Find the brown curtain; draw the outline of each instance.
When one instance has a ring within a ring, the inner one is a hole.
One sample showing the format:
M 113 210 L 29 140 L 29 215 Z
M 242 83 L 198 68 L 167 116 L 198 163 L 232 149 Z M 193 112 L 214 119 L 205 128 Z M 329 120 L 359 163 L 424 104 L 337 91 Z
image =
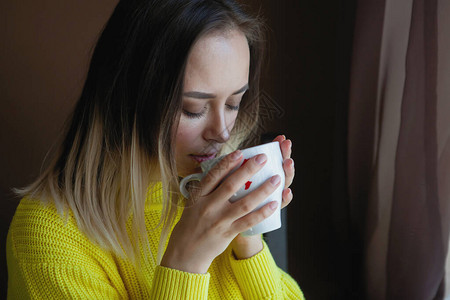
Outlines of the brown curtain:
M 348 128 L 348 171 L 351 218 L 362 247 L 362 270 L 365 293 L 368 299 L 444 299 L 445 263 L 448 248 L 449 224 L 450 169 L 450 52 L 449 25 L 450 5 L 448 0 L 359 0 L 356 17 L 351 77 Z

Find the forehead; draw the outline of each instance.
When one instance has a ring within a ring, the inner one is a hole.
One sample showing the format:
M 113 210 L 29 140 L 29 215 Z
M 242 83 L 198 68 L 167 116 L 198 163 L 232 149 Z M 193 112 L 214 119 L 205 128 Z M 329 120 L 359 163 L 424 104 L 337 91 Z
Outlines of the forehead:
M 235 89 L 240 87 L 248 82 L 249 67 L 250 61 L 250 54 L 247 40 L 244 34 L 237 30 L 231 30 L 227 32 L 216 32 L 208 34 L 202 37 L 194 44 L 188 57 L 184 81 L 185 90 L 194 88 L 198 90 L 211 91 L 211 89 L 219 90 L 229 88 Z

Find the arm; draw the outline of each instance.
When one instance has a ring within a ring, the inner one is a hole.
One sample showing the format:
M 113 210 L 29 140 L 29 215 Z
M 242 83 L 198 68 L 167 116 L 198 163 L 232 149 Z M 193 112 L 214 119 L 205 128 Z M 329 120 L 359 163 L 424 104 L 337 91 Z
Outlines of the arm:
M 156 266 L 153 283 L 150 295 L 150 299 L 172 300 L 185 299 L 208 299 L 208 288 L 209 286 L 210 274 L 200 274 L 190 273 L 182 271 L 161 266 Z
M 205 274 L 214 259 L 224 251 L 235 238 L 238 234 L 257 224 L 270 215 L 275 210 L 268 204 L 256 211 L 252 211 L 278 187 L 279 182 L 269 180 L 256 190 L 233 204 L 227 200 L 235 193 L 237 188 L 241 186 L 264 165 L 265 160 L 257 160 L 265 155 L 256 156 L 230 176 L 225 179 L 226 174 L 240 162 L 242 155 L 234 156 L 230 154 L 222 160 L 201 180 L 196 200 L 185 207 L 182 217 L 173 230 L 167 249 L 162 259 L 161 266 L 186 272 L 193 273 Z M 254 240 L 248 244 L 249 239 L 241 244 L 245 246 L 241 249 L 233 248 L 238 255 L 252 256 L 262 250 L 261 240 Z M 264 259 L 271 268 L 269 279 L 274 278 L 277 283 L 275 289 L 278 293 L 282 287 L 279 283 L 287 276 L 281 276 L 277 267 Z M 285 205 L 293 198 L 289 188 L 284 190 L 283 201 Z M 253 273 L 262 270 L 251 268 L 245 272 L 249 277 Z M 260 256 L 255 256 L 248 261 L 251 262 Z M 287 165 L 293 167 L 291 159 Z M 289 146 L 290 151 L 290 140 L 284 144 Z M 292 178 L 286 181 L 290 186 Z M 234 153 L 239 155 L 239 150 Z M 261 256 L 267 251 L 262 251 Z M 239 267 L 234 270 L 239 271 Z
M 245 299 L 293 299 L 300 300 L 304 299 L 302 292 L 294 279 L 277 267 L 275 262 L 265 242 L 263 242 L 263 248 L 258 254 L 246 259 L 237 259 L 234 255 L 232 251 L 229 251 L 228 256 L 232 270 L 240 287 L 241 292 Z

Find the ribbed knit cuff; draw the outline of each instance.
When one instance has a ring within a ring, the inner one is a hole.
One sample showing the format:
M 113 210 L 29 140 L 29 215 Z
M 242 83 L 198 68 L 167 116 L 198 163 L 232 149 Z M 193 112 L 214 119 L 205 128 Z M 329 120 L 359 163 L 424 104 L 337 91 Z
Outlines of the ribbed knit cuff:
M 153 282 L 153 285 L 150 299 L 172 299 L 176 300 L 183 299 L 208 299 L 208 290 L 210 277 L 210 273 L 204 274 L 195 274 L 160 266 L 156 266 Z
M 257 254 L 247 259 L 240 260 L 236 259 L 231 251 L 229 251 L 229 257 L 231 266 L 241 290 L 242 293 L 245 299 L 264 299 L 275 294 L 280 285 L 280 272 L 268 248 L 267 244 L 263 240 L 263 249 Z

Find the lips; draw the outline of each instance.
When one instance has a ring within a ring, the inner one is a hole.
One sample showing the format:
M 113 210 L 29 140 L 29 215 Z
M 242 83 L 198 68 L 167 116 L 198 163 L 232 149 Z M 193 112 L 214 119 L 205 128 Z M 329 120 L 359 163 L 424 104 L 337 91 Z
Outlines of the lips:
M 216 158 L 215 157 L 217 153 L 212 153 L 208 154 L 193 154 L 189 155 L 192 159 L 199 163 L 203 162 L 204 161 L 210 160 L 214 158 Z

